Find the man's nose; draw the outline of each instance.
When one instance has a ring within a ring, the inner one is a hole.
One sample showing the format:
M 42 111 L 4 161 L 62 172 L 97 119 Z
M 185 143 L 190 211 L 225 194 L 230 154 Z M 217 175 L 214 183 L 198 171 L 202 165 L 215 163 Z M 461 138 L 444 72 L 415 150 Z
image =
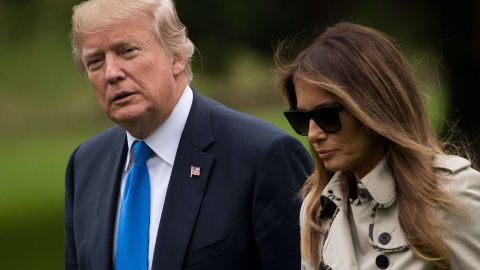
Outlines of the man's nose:
M 115 84 L 124 79 L 125 78 L 125 74 L 122 67 L 121 60 L 117 56 L 113 55 L 109 54 L 111 55 L 106 55 L 105 60 L 105 78 L 108 84 Z
M 307 134 L 308 140 L 308 141 L 313 142 L 318 140 L 322 140 L 326 139 L 327 135 L 327 133 L 323 131 L 324 130 L 320 128 L 313 119 L 310 119 L 309 121 L 308 136 Z

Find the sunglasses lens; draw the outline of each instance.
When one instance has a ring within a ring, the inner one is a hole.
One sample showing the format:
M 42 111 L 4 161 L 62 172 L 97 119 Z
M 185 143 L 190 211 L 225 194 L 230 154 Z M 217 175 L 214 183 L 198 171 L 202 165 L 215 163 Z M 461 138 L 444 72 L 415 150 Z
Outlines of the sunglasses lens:
M 291 125 L 296 132 L 300 135 L 306 136 L 308 135 L 309 123 L 310 119 L 313 119 L 318 126 L 326 133 L 331 133 L 338 132 L 341 128 L 341 124 L 338 113 L 341 108 L 337 106 L 338 107 L 324 108 L 316 109 L 309 112 L 300 111 L 296 110 L 291 110 L 284 112 L 284 114 Z
M 287 119 L 294 130 L 300 135 L 304 136 L 308 135 L 309 118 L 306 112 L 291 110 L 292 111 L 288 111 L 284 112 L 284 114 Z
M 338 111 L 333 108 L 329 108 L 327 109 L 321 109 L 315 110 L 311 112 L 311 115 L 316 124 L 325 132 L 329 133 L 333 133 L 338 131 L 341 129 L 341 125 L 338 114 Z

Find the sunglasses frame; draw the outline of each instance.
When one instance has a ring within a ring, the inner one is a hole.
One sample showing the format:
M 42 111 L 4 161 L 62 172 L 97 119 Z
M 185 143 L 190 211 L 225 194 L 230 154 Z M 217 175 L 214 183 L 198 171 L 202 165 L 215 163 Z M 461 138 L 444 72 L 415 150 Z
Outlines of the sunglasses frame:
M 343 105 L 337 103 L 335 105 L 327 107 L 318 108 L 308 111 L 302 111 L 295 109 L 285 111 L 284 114 L 290 124 L 297 134 L 304 136 L 308 135 L 309 124 L 308 123 L 312 118 L 318 126 L 326 133 L 335 133 L 341 130 L 342 126 L 339 115 L 339 111 L 340 112 L 346 109 Z M 335 119 L 337 123 L 337 129 L 329 129 L 315 116 L 321 111 L 328 111 L 329 113 L 333 112 L 336 113 Z M 303 118 L 309 119 L 306 125 L 307 129 L 304 133 L 303 130 L 297 129 L 295 124 L 291 124 L 296 120 L 292 120 L 300 114 L 301 114 Z

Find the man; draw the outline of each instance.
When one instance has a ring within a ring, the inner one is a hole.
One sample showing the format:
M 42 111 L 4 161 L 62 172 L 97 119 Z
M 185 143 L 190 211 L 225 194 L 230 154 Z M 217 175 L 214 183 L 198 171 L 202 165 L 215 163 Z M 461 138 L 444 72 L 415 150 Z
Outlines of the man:
M 229 270 L 236 269 L 296 269 L 300 266 L 299 245 L 299 203 L 296 199 L 297 192 L 311 170 L 308 155 L 300 143 L 273 126 L 227 108 L 192 91 L 188 84 L 192 77 L 190 62 L 194 49 L 178 16 L 171 0 L 89 0 L 75 7 L 72 22 L 72 44 L 76 63 L 92 84 L 102 109 L 118 125 L 96 136 L 79 146 L 70 157 L 66 175 L 65 218 L 65 269 L 161 269 L 165 270 L 188 269 Z

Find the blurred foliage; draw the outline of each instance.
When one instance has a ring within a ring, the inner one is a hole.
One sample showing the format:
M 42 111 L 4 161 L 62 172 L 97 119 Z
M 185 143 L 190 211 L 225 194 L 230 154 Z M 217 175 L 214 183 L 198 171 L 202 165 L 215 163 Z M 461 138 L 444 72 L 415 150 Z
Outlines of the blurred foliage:
M 3 139 L 0 145 L 2 152 L 0 159 L 1 168 L 0 173 L 0 188 L 2 192 L 0 200 L 0 269 L 61 269 L 63 265 L 62 255 L 63 251 L 63 169 L 66 163 L 65 159 L 76 142 L 71 138 L 40 137 L 24 140 L 18 140 L 15 144 Z M 85 138 L 77 135 L 76 140 Z
M 99 108 L 88 82 L 77 73 L 71 59 L 68 37 L 72 6 L 81 2 L 70 0 L 0 0 L 0 219 L 0 269 L 59 269 L 63 267 L 63 175 L 68 157 L 77 144 L 112 124 Z M 429 2 L 391 0 L 385 1 L 329 1 L 307 0 L 300 2 L 284 0 L 235 0 L 227 1 L 211 0 L 197 1 L 177 0 L 179 15 L 187 26 L 191 37 L 198 49 L 193 61 L 195 77 L 192 85 L 195 90 L 218 100 L 236 109 L 253 114 L 293 133 L 280 112 L 287 108 L 274 84 L 272 60 L 273 51 L 280 40 L 289 38 L 299 45 L 291 49 L 293 53 L 307 44 L 321 29 L 340 20 L 348 20 L 372 26 L 393 36 L 408 55 L 425 95 L 432 121 L 437 130 L 441 130 L 444 120 L 450 117 L 448 70 L 442 59 L 444 53 L 436 31 L 440 17 L 436 12 L 437 6 Z

